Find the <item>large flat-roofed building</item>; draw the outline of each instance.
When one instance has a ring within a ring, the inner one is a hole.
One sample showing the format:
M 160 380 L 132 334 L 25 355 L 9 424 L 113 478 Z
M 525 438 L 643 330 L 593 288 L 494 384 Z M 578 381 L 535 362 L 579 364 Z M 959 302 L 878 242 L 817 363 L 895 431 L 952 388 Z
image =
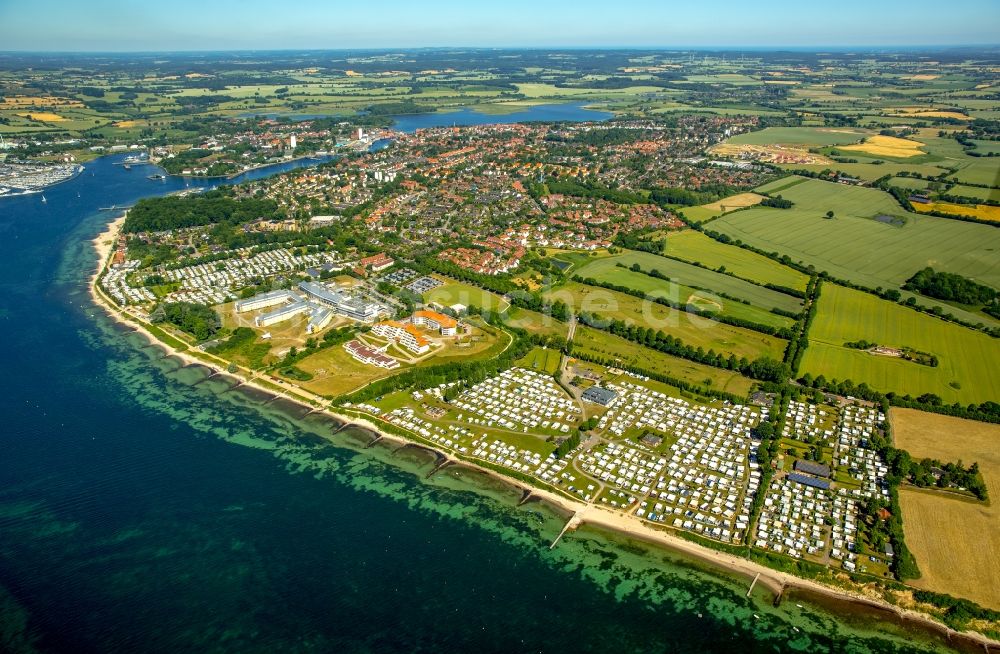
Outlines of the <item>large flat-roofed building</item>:
M 301 282 L 298 286 L 310 299 L 326 306 L 338 313 L 362 322 L 372 322 L 378 318 L 381 308 L 377 303 L 369 302 L 356 298 L 343 291 L 330 289 L 324 285 L 312 282 Z
M 330 323 L 334 315 L 331 309 L 323 307 L 313 307 L 310 313 L 310 319 L 307 328 L 307 333 L 312 334 L 323 329 Z
M 828 490 L 830 487 L 830 481 L 797 473 L 790 473 L 787 478 L 794 482 L 807 486 L 823 490 Z
M 396 321 L 384 321 L 373 326 L 372 333 L 378 336 L 401 343 L 406 348 L 416 353 L 421 354 L 427 352 L 430 348 L 429 342 L 419 333 L 413 325 L 401 323 Z
M 584 391 L 581 397 L 583 400 L 603 406 L 607 406 L 612 400 L 616 398 L 618 394 L 613 390 L 604 388 L 597 386 L 592 386 Z
M 420 310 L 413 313 L 411 318 L 411 322 L 416 325 L 422 325 L 434 330 L 439 330 L 440 334 L 444 336 L 451 336 L 456 334 L 458 324 L 456 320 L 448 315 L 433 311 L 427 310 Z
M 356 320 L 364 322 L 371 322 L 377 319 L 381 311 L 380 305 L 352 297 L 347 297 L 339 303 L 336 310 L 340 313 Z
M 297 287 L 304 292 L 310 299 L 317 301 L 330 307 L 334 308 L 345 298 L 346 294 L 338 290 L 333 290 L 324 285 L 313 282 L 300 282 Z
M 277 290 L 258 294 L 250 298 L 240 300 L 235 303 L 235 308 L 237 312 L 241 313 L 265 308 L 283 303 L 292 300 L 298 299 L 293 293 L 287 290 Z
M 255 319 L 255 325 L 258 327 L 266 327 L 290 319 L 295 316 L 310 310 L 310 304 L 301 301 L 297 301 L 293 303 L 257 317 Z
M 800 472 L 819 477 L 829 478 L 831 474 L 831 470 L 829 466 L 815 462 L 798 459 L 794 462 L 794 471 Z

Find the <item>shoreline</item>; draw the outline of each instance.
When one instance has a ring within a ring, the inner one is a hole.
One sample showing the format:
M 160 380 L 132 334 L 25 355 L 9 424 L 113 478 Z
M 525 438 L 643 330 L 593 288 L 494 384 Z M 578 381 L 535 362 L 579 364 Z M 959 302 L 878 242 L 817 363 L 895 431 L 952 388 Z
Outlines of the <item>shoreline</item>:
M 252 371 L 246 378 L 240 373 L 229 373 L 223 360 L 207 353 L 201 358 L 172 346 L 156 337 L 139 318 L 113 303 L 99 287 L 98 281 L 115 248 L 121 227 L 125 219 L 124 215 L 108 223 L 92 241 L 97 256 L 96 266 L 87 284 L 91 300 L 114 321 L 131 328 L 187 365 L 198 365 L 210 368 L 214 373 L 231 376 L 244 385 L 273 396 L 286 399 L 318 413 L 322 413 L 344 425 L 364 428 L 389 441 L 425 447 L 451 463 L 469 467 L 546 501 L 571 515 L 566 531 L 574 530 L 585 523 L 697 559 L 725 573 L 735 573 L 751 579 L 758 575 L 757 583 L 765 586 L 777 597 L 792 588 L 895 614 L 900 620 L 912 622 L 943 635 L 948 641 L 961 640 L 988 651 L 1000 651 L 1000 641 L 974 631 L 958 632 L 925 613 L 896 605 L 884 600 L 783 572 L 651 527 L 639 519 L 604 507 L 579 501 L 501 473 L 417 439 L 409 439 L 389 431 L 368 418 L 338 413 L 330 409 L 328 400 L 278 380 L 272 383 L 288 387 L 283 391 L 260 384 Z

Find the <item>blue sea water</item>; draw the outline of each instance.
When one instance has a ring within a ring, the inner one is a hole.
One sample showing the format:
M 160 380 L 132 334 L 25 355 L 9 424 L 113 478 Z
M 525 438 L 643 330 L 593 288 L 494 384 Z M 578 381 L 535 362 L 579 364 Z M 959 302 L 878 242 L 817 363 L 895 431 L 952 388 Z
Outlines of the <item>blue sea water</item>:
M 199 366 L 188 366 L 111 321 L 89 300 L 85 284 L 95 265 L 91 240 L 113 216 L 97 208 L 133 204 L 138 198 L 185 187 L 184 180 L 147 181 L 143 167 L 126 171 L 111 156 L 89 163 L 81 176 L 38 195 L 0 199 L 0 407 L 0 652 L 31 652 L 921 652 L 947 648 L 947 643 L 887 616 L 793 595 L 775 609 L 766 590 L 745 598 L 747 582 L 658 549 L 590 529 L 568 534 L 553 551 L 547 547 L 567 517 L 537 501 L 518 506 L 520 491 L 473 471 L 454 466 L 426 479 L 436 460 L 424 450 L 383 443 L 366 449 L 370 435 L 249 389 Z

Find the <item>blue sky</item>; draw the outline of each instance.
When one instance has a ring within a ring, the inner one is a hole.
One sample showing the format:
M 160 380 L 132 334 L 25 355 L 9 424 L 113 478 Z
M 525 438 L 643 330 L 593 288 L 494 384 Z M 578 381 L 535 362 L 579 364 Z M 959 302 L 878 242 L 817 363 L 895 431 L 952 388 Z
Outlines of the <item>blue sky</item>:
M 1000 43 L 1000 0 L 795 0 L 665 0 L 655 1 L 635 0 L 553 0 L 376 0 L 367 2 L 331 0 L 0 0 L 0 50 L 118 51 L 349 48 L 393 48 L 439 46 L 574 46 L 733 47 L 903 45 L 975 45 Z

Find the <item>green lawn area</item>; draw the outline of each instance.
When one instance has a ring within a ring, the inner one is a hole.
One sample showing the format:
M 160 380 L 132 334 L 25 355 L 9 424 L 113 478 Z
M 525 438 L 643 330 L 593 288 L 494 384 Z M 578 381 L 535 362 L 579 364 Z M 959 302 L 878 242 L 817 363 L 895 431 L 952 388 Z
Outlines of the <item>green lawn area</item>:
M 997 340 L 986 335 L 930 316 L 862 292 L 826 283 L 822 288 L 817 315 L 810 331 L 810 344 L 802 362 L 801 371 L 840 380 L 849 379 L 856 383 L 866 382 L 869 386 L 885 392 L 892 391 L 916 396 L 927 392 L 939 395 L 946 403 L 959 402 L 965 403 L 1000 400 L 1000 347 Z M 891 347 L 909 347 L 938 356 L 939 366 L 931 367 L 897 358 L 872 355 L 860 350 L 845 348 L 844 343 L 862 339 Z
M 434 349 L 434 355 L 416 364 L 417 367 L 432 366 L 450 362 L 457 359 L 466 360 L 493 359 L 508 347 L 511 341 L 511 334 L 483 322 L 479 317 L 471 316 L 465 320 L 471 327 L 470 333 L 447 339 L 445 346 Z M 403 348 L 402 352 L 405 357 L 413 356 L 411 352 Z
M 577 311 L 585 311 L 606 318 L 616 319 L 649 327 L 655 330 L 661 330 L 680 339 L 686 344 L 754 359 L 766 355 L 778 359 L 782 357 L 787 341 L 751 330 L 727 325 L 618 292 L 574 282 L 570 282 L 545 293 L 546 298 L 564 301 Z
M 546 255 L 557 262 L 562 262 L 569 265 L 563 271 L 572 272 L 586 264 L 598 258 L 608 256 L 606 250 L 598 250 L 587 252 L 575 250 L 563 250 L 551 248 L 546 250 Z
M 783 197 L 796 203 L 791 209 L 757 207 L 723 216 L 707 224 L 709 228 L 769 252 L 775 251 L 835 276 L 870 287 L 896 288 L 918 270 L 927 266 L 969 277 L 1000 288 L 1000 230 L 984 225 L 907 213 L 887 194 L 877 189 L 848 186 L 810 179 L 780 191 Z M 897 226 L 873 220 L 881 215 L 903 218 L 905 225 Z M 830 210 L 835 212 L 834 220 L 823 217 Z
M 548 348 L 542 348 L 538 347 L 531 350 L 527 355 L 515 362 L 515 365 L 521 367 L 538 372 L 550 374 L 555 373 L 559 368 L 559 364 L 562 356 L 560 351 Z
M 662 374 L 694 384 L 743 396 L 748 395 L 755 382 L 739 373 L 700 364 L 659 352 L 610 334 L 581 325 L 577 327 L 574 339 L 574 351 L 602 358 L 619 360 L 620 365 L 633 366 Z
M 737 135 L 731 138 L 726 142 L 736 144 L 763 145 L 775 144 L 792 145 L 812 145 L 823 146 L 856 143 L 869 134 L 866 130 L 861 130 L 849 128 L 805 127 L 769 127 L 762 130 Z
M 716 269 L 720 266 L 725 266 L 726 270 L 743 278 L 750 279 L 760 283 L 768 283 L 805 291 L 808 281 L 806 275 L 763 256 L 738 247 L 722 244 L 696 230 L 685 231 L 668 234 L 666 254 L 692 262 L 700 263 Z
M 352 391 L 374 380 L 389 376 L 395 372 L 378 367 L 364 364 L 351 357 L 343 347 L 338 345 L 324 349 L 305 358 L 296 364 L 299 369 L 313 375 L 312 380 L 296 383 L 305 389 L 316 394 L 333 397 Z
M 520 328 L 532 333 L 566 337 L 568 332 L 568 325 L 550 316 L 518 307 L 511 307 L 506 314 L 506 323 L 513 327 Z
M 424 302 L 435 302 L 445 306 L 449 306 L 457 303 L 469 306 L 475 306 L 501 312 L 510 306 L 498 296 L 490 292 L 480 288 L 459 282 L 454 282 L 440 276 L 436 276 L 446 283 L 423 294 Z
M 763 324 L 777 326 L 791 326 L 791 319 L 771 313 L 770 309 L 774 307 L 793 312 L 800 310 L 801 304 L 797 298 L 719 273 L 682 262 L 648 253 L 630 251 L 623 254 L 596 260 L 576 271 L 580 276 L 627 287 L 683 304 L 690 301 L 692 295 L 706 297 L 721 307 L 721 313 Z M 617 266 L 618 262 L 628 267 L 637 263 L 644 272 L 656 270 L 670 278 L 670 282 Z M 750 305 L 712 295 L 721 293 L 748 301 Z

